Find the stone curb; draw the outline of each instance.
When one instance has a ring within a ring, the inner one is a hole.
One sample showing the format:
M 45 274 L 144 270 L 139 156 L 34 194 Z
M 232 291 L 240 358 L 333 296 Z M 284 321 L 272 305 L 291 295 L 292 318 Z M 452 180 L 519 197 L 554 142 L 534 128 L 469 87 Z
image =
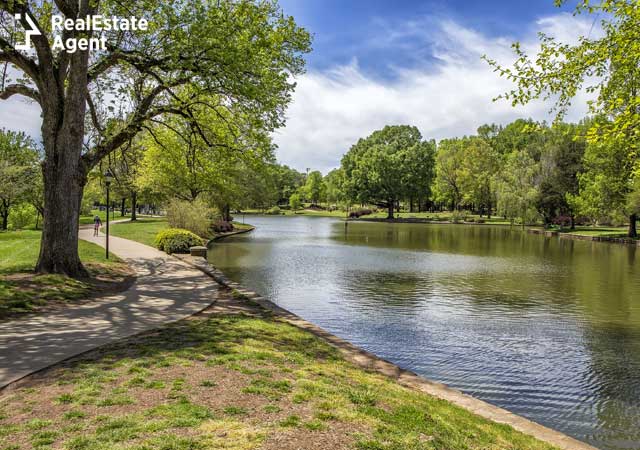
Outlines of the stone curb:
M 423 392 L 451 403 L 490 421 L 509 425 L 518 431 L 565 450 L 596 450 L 596 448 L 557 431 L 544 426 L 451 388 L 441 383 L 429 380 L 357 347 L 350 343 L 305 320 L 252 291 L 245 289 L 239 284 L 230 280 L 219 270 L 200 257 L 192 257 L 188 255 L 174 255 L 180 259 L 207 274 L 220 284 L 228 288 L 236 290 L 250 301 L 271 312 L 286 322 L 310 332 L 326 341 L 340 351 L 346 359 L 360 367 L 386 376 L 411 389 Z

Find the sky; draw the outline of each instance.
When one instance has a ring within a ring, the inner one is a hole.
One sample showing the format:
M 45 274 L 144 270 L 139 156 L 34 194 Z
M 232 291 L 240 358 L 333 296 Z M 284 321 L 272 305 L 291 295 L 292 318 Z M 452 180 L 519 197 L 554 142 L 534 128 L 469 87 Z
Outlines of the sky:
M 535 102 L 524 107 L 513 108 L 508 102 L 492 102 L 493 98 L 513 87 L 509 81 L 501 78 L 480 58 L 484 55 L 508 65 L 513 61 L 511 42 L 520 41 L 526 50 L 535 52 L 538 31 L 543 31 L 567 42 L 575 42 L 578 36 L 598 33 L 593 17 L 571 15 L 571 5 L 557 9 L 552 0 L 279 0 L 284 11 L 313 34 L 313 51 L 307 55 L 307 71 L 295 80 L 297 85 L 287 116 L 286 126 L 274 134 L 278 161 L 302 171 L 308 168 L 326 173 L 339 165 L 342 155 L 359 139 L 388 124 L 407 124 L 417 126 L 425 139 L 441 139 L 472 134 L 483 123 L 506 124 L 520 117 L 548 120 L 550 104 Z M 0 127 L 25 131 L 40 140 L 40 111 L 36 105 L 14 96 L 9 101 L 0 101 Z M 577 121 L 586 114 L 586 95 L 581 93 L 567 119 Z

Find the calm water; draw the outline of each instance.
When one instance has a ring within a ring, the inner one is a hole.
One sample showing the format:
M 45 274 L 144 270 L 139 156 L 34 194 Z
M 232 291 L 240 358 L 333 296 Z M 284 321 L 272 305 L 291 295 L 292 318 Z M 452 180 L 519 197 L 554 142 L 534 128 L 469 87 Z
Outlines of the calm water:
M 231 278 L 339 336 L 397 364 L 605 449 L 640 449 L 640 254 L 636 257 L 636 248 L 606 244 L 544 238 L 504 227 L 366 223 L 350 223 L 346 230 L 343 222 L 327 218 L 299 217 L 251 217 L 247 221 L 257 226 L 256 231 L 216 243 L 209 253 L 210 260 Z

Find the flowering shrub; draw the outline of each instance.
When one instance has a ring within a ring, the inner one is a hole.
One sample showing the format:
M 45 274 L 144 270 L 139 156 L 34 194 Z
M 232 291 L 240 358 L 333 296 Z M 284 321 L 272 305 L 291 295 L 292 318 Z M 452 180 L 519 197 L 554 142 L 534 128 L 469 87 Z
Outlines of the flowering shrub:
M 361 208 L 350 212 L 349 215 L 350 218 L 359 218 L 359 217 L 372 214 L 373 210 L 366 208 Z

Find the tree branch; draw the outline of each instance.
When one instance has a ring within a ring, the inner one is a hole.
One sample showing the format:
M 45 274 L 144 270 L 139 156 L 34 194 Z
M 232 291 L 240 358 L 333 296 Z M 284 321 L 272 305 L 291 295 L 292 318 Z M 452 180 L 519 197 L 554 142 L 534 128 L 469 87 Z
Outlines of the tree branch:
M 2 91 L 0 91 L 0 99 L 5 100 L 9 98 L 14 95 L 22 95 L 30 98 L 41 104 L 41 100 L 40 95 L 36 90 L 22 84 L 11 84 Z

